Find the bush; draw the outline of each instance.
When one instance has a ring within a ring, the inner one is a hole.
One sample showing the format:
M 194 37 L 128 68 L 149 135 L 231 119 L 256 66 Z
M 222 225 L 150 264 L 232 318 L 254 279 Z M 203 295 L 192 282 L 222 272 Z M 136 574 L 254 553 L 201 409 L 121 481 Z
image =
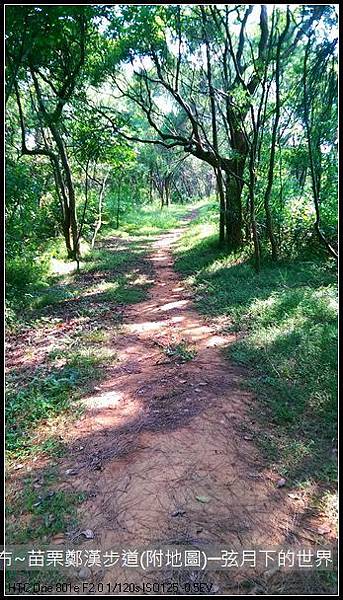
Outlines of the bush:
M 27 290 L 33 286 L 37 287 L 45 284 L 49 271 L 49 261 L 45 258 L 38 259 L 32 256 L 18 256 L 13 258 L 7 258 L 6 263 L 6 284 L 8 297 L 11 298 L 17 294 L 17 292 L 27 292 Z

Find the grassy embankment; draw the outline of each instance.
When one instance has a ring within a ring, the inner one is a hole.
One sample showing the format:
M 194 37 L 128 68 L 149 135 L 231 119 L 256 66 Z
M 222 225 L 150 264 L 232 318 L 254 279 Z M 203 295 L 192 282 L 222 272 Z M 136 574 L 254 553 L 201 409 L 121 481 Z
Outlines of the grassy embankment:
M 75 270 L 75 265 L 63 259 L 64 251 L 61 239 L 49 243 L 36 263 L 17 258 L 7 263 L 8 321 L 8 364 L 6 402 L 7 492 L 7 543 L 48 542 L 76 527 L 78 507 L 86 497 L 82 490 L 74 495 L 58 489 L 60 478 L 58 461 L 66 452 L 64 434 L 72 419 L 76 419 L 82 411 L 81 399 L 92 391 L 105 372 L 106 368 L 118 360 L 115 350 L 116 336 L 121 335 L 123 306 L 141 301 L 146 296 L 154 276 L 147 254 L 154 236 L 177 225 L 185 209 L 173 206 L 169 211 L 145 209 L 128 216 L 119 230 L 108 228 L 103 231 L 94 250 L 85 252 L 79 274 Z M 32 584 L 40 575 L 31 573 L 30 580 Z M 23 354 L 18 362 L 15 357 L 18 350 Z M 16 575 L 8 574 L 9 579 L 16 579 Z
M 9 335 L 11 345 L 18 338 L 19 345 L 32 338 L 32 353 L 26 348 L 27 365 L 12 368 L 7 377 L 7 439 L 9 484 L 7 507 L 7 543 L 44 542 L 77 526 L 77 506 L 87 497 L 81 490 L 77 495 L 54 490 L 60 478 L 55 460 L 66 452 L 61 433 L 71 419 L 80 415 L 79 399 L 91 390 L 109 364 L 117 359 L 112 343 L 121 330 L 121 310 L 123 305 L 139 301 L 146 296 L 154 276 L 146 257 L 152 237 L 177 225 L 186 210 L 176 207 L 167 212 L 146 210 L 130 216 L 118 231 L 109 229 L 102 234 L 96 249 L 85 254 L 79 275 L 64 259 L 60 240 L 49 246 L 36 265 L 10 261 L 8 265 Z M 237 342 L 228 346 L 224 351 L 228 357 L 248 367 L 246 384 L 255 392 L 257 400 L 254 417 L 256 443 L 260 446 L 266 461 L 290 482 L 303 488 L 324 483 L 325 493 L 318 497 L 319 507 L 334 510 L 332 487 L 336 476 L 335 439 L 336 435 L 337 335 L 336 275 L 330 262 L 312 259 L 264 265 L 260 274 L 256 274 L 250 261 L 242 256 L 228 256 L 219 250 L 217 243 L 217 207 L 200 202 L 198 218 L 190 224 L 175 248 L 177 269 L 187 278 L 195 293 L 197 307 L 223 330 L 237 333 Z M 32 366 L 36 345 L 42 337 L 50 337 L 49 346 L 42 359 Z M 43 458 L 48 461 L 38 482 L 31 461 Z M 40 572 L 29 576 L 31 584 L 42 578 Z M 19 466 L 19 478 L 12 481 L 13 469 Z M 65 328 L 65 323 L 72 317 L 76 326 Z M 16 580 L 16 575 L 9 573 L 8 580 Z
M 227 255 L 219 250 L 217 242 L 217 208 L 209 203 L 200 209 L 198 216 L 176 246 L 176 268 L 185 276 L 195 292 L 197 309 L 216 322 L 220 329 L 237 333 L 237 341 L 226 348 L 225 355 L 247 367 L 248 379 L 246 383 L 256 394 L 258 401 L 255 407 L 254 419 L 259 423 L 254 436 L 268 463 L 290 482 L 301 487 L 323 483 L 325 488 L 336 481 L 336 454 L 337 334 L 337 285 L 335 268 L 330 260 L 302 258 L 276 264 L 264 264 L 260 273 L 256 273 L 248 257 Z M 331 502 L 331 495 L 328 491 L 325 501 Z

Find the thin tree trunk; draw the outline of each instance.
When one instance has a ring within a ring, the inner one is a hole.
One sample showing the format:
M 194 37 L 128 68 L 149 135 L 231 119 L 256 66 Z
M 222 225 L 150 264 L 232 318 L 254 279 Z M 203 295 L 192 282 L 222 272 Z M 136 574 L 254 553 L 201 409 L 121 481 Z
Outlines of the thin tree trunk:
M 73 245 L 72 248 L 72 258 L 78 262 L 80 257 L 80 249 L 77 220 L 75 191 L 72 179 L 71 171 L 62 138 L 61 137 L 56 126 L 50 123 L 50 129 L 57 146 L 60 155 L 68 193 L 69 206 L 68 207 L 72 240 Z
M 282 44 L 285 37 L 288 31 L 290 23 L 290 17 L 289 6 L 287 9 L 287 18 L 285 27 L 278 40 L 276 55 L 275 75 L 276 97 L 275 115 L 272 132 L 271 148 L 268 175 L 268 182 L 264 197 L 264 205 L 266 216 L 266 222 L 267 232 L 271 247 L 272 253 L 272 260 L 277 262 L 278 256 L 278 247 L 276 238 L 274 234 L 273 221 L 270 206 L 270 200 L 274 177 L 275 160 L 277 136 L 280 116 L 280 60 Z
M 83 228 L 85 219 L 86 211 L 88 203 L 88 188 L 89 178 L 88 174 L 89 160 L 86 161 L 85 174 L 85 199 L 82 217 L 81 220 L 78 235 L 78 242 L 79 242 Z
M 120 208 L 121 190 L 121 186 L 119 183 L 118 191 L 117 202 L 116 221 L 116 229 L 119 229 L 120 215 Z
M 225 243 L 225 196 L 224 192 L 222 174 L 220 168 L 215 170 L 217 186 L 217 191 L 219 199 L 219 206 L 220 210 L 219 217 L 219 244 L 222 248 Z
M 150 204 L 152 204 L 152 200 L 153 184 L 153 180 L 152 171 L 150 168 L 149 173 L 149 200 Z
M 316 171 L 315 159 L 312 144 L 312 133 L 309 112 L 309 107 L 310 101 L 308 96 L 307 79 L 307 64 L 311 40 L 310 36 L 306 47 L 305 54 L 303 72 L 303 84 L 304 106 L 304 117 L 305 125 L 308 147 L 310 167 L 314 203 L 316 218 L 314 225 L 315 229 L 320 240 L 332 257 L 333 256 L 337 261 L 338 257 L 337 253 L 326 238 L 321 229 L 320 224 L 320 173 L 318 169 Z
M 207 72 L 208 88 L 208 93 L 210 102 L 211 112 L 212 136 L 212 145 L 215 153 L 218 154 L 218 136 L 217 127 L 216 108 L 214 90 L 212 83 L 212 73 L 210 51 L 210 47 L 206 24 L 206 13 L 204 7 L 200 6 L 202 17 L 203 31 L 205 39 L 206 51 Z M 224 192 L 221 168 L 217 166 L 214 170 L 216 177 L 217 185 L 217 189 L 219 197 L 219 244 L 222 248 L 225 243 L 226 217 L 225 208 L 225 196 Z
M 250 210 L 251 225 L 253 242 L 254 248 L 255 268 L 258 273 L 260 270 L 261 263 L 260 254 L 260 246 L 255 214 L 255 201 L 254 194 L 255 196 L 254 186 L 253 181 L 249 188 Z
M 258 273 L 261 265 L 260 246 L 259 235 L 258 235 L 256 219 L 255 208 L 255 187 L 256 183 L 255 166 L 256 157 L 255 155 L 257 147 L 258 135 L 258 130 L 256 129 L 254 134 L 254 138 L 250 148 L 249 167 L 249 192 L 250 214 L 251 227 L 254 249 L 255 268 Z
M 76 204 L 75 191 L 72 179 L 71 172 L 63 140 L 58 128 L 46 111 L 38 81 L 33 68 L 31 68 L 31 73 L 33 80 L 39 106 L 42 115 L 47 126 L 50 130 L 57 147 L 62 166 L 68 198 L 68 205 L 65 210 L 68 214 L 68 220 L 70 220 L 70 224 L 72 243 L 72 258 L 78 262 L 80 257 L 80 252 L 78 236 L 78 230 L 76 208 Z
M 242 185 L 235 177 L 227 173 L 226 174 L 225 197 L 225 211 L 226 233 L 226 243 L 229 250 L 234 251 L 238 250 L 241 246 L 243 241 L 242 236 L 243 221 L 242 212 L 241 196 L 242 194 Z
M 105 176 L 105 177 L 102 183 L 100 192 L 99 196 L 98 213 L 98 218 L 92 239 L 91 243 L 91 247 L 93 250 L 98 231 L 99 231 L 102 224 L 102 210 L 103 198 L 106 184 L 108 176 L 109 176 L 109 171 Z

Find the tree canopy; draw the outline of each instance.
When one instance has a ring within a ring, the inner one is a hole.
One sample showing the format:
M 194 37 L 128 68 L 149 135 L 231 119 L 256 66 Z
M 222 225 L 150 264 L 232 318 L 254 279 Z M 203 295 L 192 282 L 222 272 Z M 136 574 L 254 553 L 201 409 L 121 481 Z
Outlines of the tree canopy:
M 252 250 L 257 270 L 268 255 L 275 261 L 295 249 L 319 245 L 332 256 L 337 257 L 337 57 L 336 14 L 334 5 L 135 5 L 45 6 L 19 5 L 6 7 L 6 100 L 8 251 L 12 254 L 29 235 L 31 245 L 42 244 L 47 237 L 62 233 L 69 258 L 79 261 L 81 239 L 92 239 L 101 226 L 101 210 L 117 211 L 120 182 L 126 185 L 120 210 L 133 203 L 144 204 L 159 198 L 162 208 L 172 202 L 185 203 L 212 193 L 217 195 L 219 219 L 218 242 L 229 251 Z

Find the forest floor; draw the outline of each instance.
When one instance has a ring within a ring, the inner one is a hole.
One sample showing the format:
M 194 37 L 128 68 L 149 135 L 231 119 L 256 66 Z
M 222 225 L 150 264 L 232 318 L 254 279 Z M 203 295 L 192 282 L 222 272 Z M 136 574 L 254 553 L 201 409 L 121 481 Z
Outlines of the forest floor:
M 82 549 L 116 550 L 157 549 L 166 545 L 185 547 L 235 549 L 238 553 L 255 549 L 274 550 L 335 542 L 335 534 L 327 528 L 327 517 L 310 504 L 309 497 L 290 486 L 265 460 L 254 440 L 251 410 L 256 396 L 243 385 L 248 370 L 226 358 L 222 350 L 237 338 L 233 333 L 219 334 L 213 325 L 195 310 L 191 290 L 175 270 L 172 249 L 195 214 L 193 210 L 175 229 L 149 237 L 109 237 L 99 243 L 99 255 L 104 264 L 83 270 L 65 284 L 69 295 L 60 303 L 40 307 L 39 320 L 9 338 L 7 368 L 24 405 L 46 384 L 59 403 L 71 384 L 80 409 L 73 418 L 62 414 L 49 416 L 42 422 L 37 420 L 34 439 L 28 443 L 40 451 L 31 453 L 25 440 L 25 418 L 17 458 L 9 463 L 7 489 L 9 499 L 8 543 L 46 542 Z M 189 584 L 212 584 L 211 594 L 326 593 L 334 584 L 330 573 L 254 568 L 248 561 L 242 568 L 218 571 L 166 567 L 145 572 L 132 568 L 92 566 L 73 570 L 72 581 L 130 582 L 138 586 L 145 582 Z M 114 266 L 108 258 L 114 253 L 117 257 Z M 26 412 L 22 403 L 16 411 Z M 20 514 L 20 531 L 18 527 L 18 506 Z

